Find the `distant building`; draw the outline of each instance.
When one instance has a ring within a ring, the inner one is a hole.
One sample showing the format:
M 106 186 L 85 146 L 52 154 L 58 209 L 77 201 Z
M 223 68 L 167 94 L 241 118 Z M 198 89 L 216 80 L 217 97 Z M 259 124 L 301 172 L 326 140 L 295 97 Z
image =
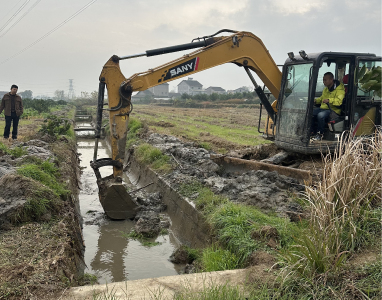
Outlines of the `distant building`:
M 154 98 L 154 94 L 150 91 L 148 90 L 144 90 L 146 91 L 141 91 L 136 94 L 137 95 L 132 96 L 132 100 L 139 101 L 139 100 L 143 100 L 148 98 L 152 99 Z
M 148 90 L 153 93 L 154 96 L 163 97 L 168 97 L 169 95 L 169 84 L 167 83 L 163 83 L 163 84 L 149 88 Z
M 192 78 L 189 77 L 188 80 L 184 80 L 178 84 L 178 93 L 182 94 L 185 93 L 191 95 L 203 93 L 202 90 L 203 85 L 201 84 L 197 81 Z
M 238 93 L 249 92 L 249 89 L 247 87 L 243 86 L 244 87 L 241 87 L 232 91 L 232 93 Z
M 205 93 L 209 95 L 214 94 L 212 93 L 221 94 L 225 94 L 226 92 L 223 88 L 219 87 L 214 87 L 212 86 L 205 89 Z

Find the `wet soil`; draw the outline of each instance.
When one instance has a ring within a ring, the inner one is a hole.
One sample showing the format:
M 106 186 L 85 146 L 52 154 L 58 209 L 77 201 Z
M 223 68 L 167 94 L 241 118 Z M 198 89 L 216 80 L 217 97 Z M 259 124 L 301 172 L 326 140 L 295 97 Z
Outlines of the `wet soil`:
M 290 211 L 300 210 L 299 205 L 293 201 L 293 197 L 304 190 L 304 186 L 294 179 L 286 176 L 280 175 L 276 172 L 270 172 L 263 170 L 253 171 L 243 170 L 242 172 L 228 173 L 219 165 L 210 159 L 211 152 L 193 143 L 184 142 L 176 137 L 154 133 L 147 133 L 146 142 L 160 149 L 172 158 L 173 162 L 176 167 L 174 171 L 164 176 L 169 185 L 176 189 L 181 189 L 182 186 L 198 182 L 209 187 L 213 192 L 227 196 L 231 201 L 249 204 L 257 207 L 266 211 L 275 211 L 284 216 Z M 189 198 L 195 198 L 199 195 L 195 194 Z M 263 146 L 268 149 L 271 146 Z

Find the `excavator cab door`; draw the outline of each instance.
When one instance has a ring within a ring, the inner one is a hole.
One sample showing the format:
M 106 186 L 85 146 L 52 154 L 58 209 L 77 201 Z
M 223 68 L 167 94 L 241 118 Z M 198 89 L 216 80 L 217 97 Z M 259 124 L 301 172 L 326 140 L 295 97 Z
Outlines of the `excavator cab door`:
M 354 75 L 353 98 L 351 105 L 350 122 L 353 129 L 351 134 L 356 137 L 373 134 L 375 130 L 375 126 L 381 126 L 381 110 L 382 98 L 378 93 L 373 90 L 373 80 L 382 73 L 372 70 L 375 70 L 382 67 L 382 61 L 381 57 L 361 57 L 356 58 L 356 71 Z M 375 72 L 375 78 L 370 78 L 374 75 L 369 74 Z M 378 85 L 378 82 L 374 84 Z
M 308 140 L 308 134 L 307 130 L 310 107 L 309 101 L 312 82 L 311 82 L 313 67 L 313 62 L 305 62 L 307 63 L 302 63 L 284 66 L 284 77 L 282 89 L 278 101 L 280 101 L 279 111 L 278 111 L 276 140 L 279 140 L 292 146 L 297 145 L 303 146 L 307 144 Z

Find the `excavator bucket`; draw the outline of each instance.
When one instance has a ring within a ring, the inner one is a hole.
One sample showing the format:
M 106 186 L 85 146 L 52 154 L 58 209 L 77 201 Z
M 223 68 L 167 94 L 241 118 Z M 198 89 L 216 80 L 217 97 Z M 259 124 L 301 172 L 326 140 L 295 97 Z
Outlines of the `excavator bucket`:
M 119 220 L 126 219 L 130 219 L 135 217 L 137 205 L 135 203 L 127 192 L 126 188 L 121 184 L 112 179 L 113 180 L 104 180 L 98 181 L 99 191 L 99 196 L 100 202 L 107 216 L 113 219 Z
M 132 199 L 132 197 L 128 193 L 125 187 L 122 183 L 121 177 L 115 177 L 112 175 L 106 177 L 102 177 L 100 173 L 99 168 L 106 166 L 113 166 L 118 168 L 122 168 L 122 164 L 120 162 L 113 160 L 109 158 L 102 158 L 104 159 L 93 160 L 90 164 L 94 171 L 97 179 L 97 184 L 99 188 L 99 199 L 102 206 L 106 214 L 109 218 L 118 220 L 134 218 L 136 214 L 136 210 L 138 206 Z

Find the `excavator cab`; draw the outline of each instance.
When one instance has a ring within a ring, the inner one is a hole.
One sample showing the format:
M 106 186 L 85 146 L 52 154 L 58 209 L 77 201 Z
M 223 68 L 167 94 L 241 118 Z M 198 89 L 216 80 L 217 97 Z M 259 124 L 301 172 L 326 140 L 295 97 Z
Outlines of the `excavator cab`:
M 291 55 L 285 62 L 283 69 L 283 74 L 280 93 L 277 104 L 277 114 L 275 140 L 276 145 L 286 150 L 307 154 L 313 154 L 330 151 L 335 149 L 342 134 L 348 131 L 352 136 L 372 135 L 376 127 L 381 125 L 381 98 L 369 91 L 362 89 L 357 77 L 358 71 L 363 68 L 370 69 L 381 66 L 381 58 L 373 54 L 326 52 L 309 54 L 305 54 L 298 58 Z M 312 141 L 310 137 L 310 131 L 315 98 L 320 97 L 324 88 L 322 81 L 323 75 L 327 72 L 333 73 L 336 80 L 343 82 L 345 75 L 347 80 L 346 94 L 341 107 L 341 113 L 337 116 L 335 121 L 328 120 L 328 125 L 325 129 L 322 141 Z

